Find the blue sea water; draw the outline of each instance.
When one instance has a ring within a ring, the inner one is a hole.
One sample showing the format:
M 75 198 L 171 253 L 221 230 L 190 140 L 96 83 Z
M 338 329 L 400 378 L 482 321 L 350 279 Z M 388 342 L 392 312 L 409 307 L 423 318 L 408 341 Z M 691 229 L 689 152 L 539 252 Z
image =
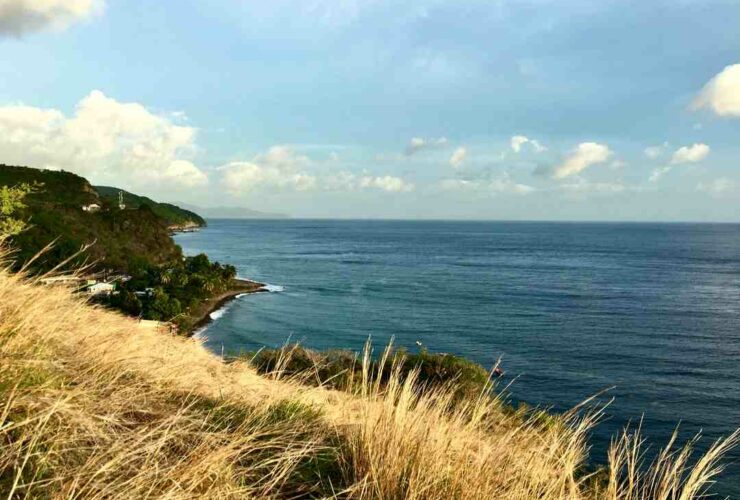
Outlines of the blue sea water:
M 490 367 L 501 356 L 508 381 L 516 377 L 510 391 L 513 399 L 564 411 L 605 388 L 614 401 L 607 409 L 608 419 L 593 432 L 593 461 L 603 461 L 610 437 L 629 422 L 643 418 L 642 429 L 655 446 L 666 442 L 679 422 L 683 439 L 702 431 L 700 448 L 740 426 L 740 224 L 668 224 L 278 220 L 270 221 L 212 220 L 204 230 L 175 237 L 187 254 L 206 252 L 212 259 L 236 265 L 239 275 L 274 285 L 279 292 L 244 296 L 233 302 L 204 332 L 209 347 L 221 354 L 281 345 L 289 338 L 311 347 L 360 349 L 370 335 L 378 349 L 394 337 L 397 344 L 415 350 L 417 340 L 432 351 L 457 353 Z M 740 498 L 740 452 L 734 450 L 716 493 Z

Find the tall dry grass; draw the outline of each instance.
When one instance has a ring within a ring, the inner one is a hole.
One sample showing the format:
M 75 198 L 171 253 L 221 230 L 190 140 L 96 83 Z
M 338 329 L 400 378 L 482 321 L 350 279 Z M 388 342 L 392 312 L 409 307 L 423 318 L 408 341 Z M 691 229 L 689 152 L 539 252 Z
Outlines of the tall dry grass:
M 589 430 L 598 422 L 602 410 L 585 406 L 558 417 L 510 412 L 491 390 L 461 403 L 450 385 L 420 390 L 413 373 L 403 378 L 387 350 L 383 360 L 391 365 L 391 376 L 382 381 L 371 369 L 369 348 L 364 354 L 360 386 L 349 393 L 304 386 L 293 378 L 260 376 L 246 363 L 225 363 L 196 341 L 140 329 L 135 321 L 88 305 L 64 288 L 51 288 L 1 268 L 0 273 L 0 492 L 7 498 L 275 498 L 330 497 L 399 499 L 478 498 L 533 499 L 698 499 L 720 470 L 719 458 L 739 440 L 737 433 L 715 444 L 704 456 L 691 458 L 692 443 L 676 449 L 671 441 L 651 464 L 644 464 L 644 445 L 637 431 L 617 437 L 610 450 L 608 469 L 596 475 L 586 472 Z

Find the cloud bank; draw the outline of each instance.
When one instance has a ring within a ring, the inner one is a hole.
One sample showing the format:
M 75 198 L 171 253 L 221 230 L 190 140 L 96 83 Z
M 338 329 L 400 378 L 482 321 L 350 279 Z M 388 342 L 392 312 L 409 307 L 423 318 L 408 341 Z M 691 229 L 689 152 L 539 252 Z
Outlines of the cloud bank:
M 740 117 L 740 64 L 726 66 L 720 73 L 716 75 L 705 85 L 692 104 L 692 109 L 700 109 L 705 108 L 710 110 L 719 116 L 728 117 Z
M 53 169 L 62 169 L 80 174 L 97 183 L 115 184 L 124 187 L 193 187 L 206 184 L 207 176 L 188 159 L 195 151 L 196 128 L 175 125 L 166 117 L 154 114 L 139 103 L 121 103 L 95 90 L 77 104 L 74 116 L 68 117 L 58 110 L 21 105 L 0 106 L 0 157 L 5 163 Z
M 319 174 L 314 172 L 317 166 L 313 160 L 296 152 L 290 145 L 278 145 L 270 148 L 267 153 L 261 154 L 248 161 L 237 161 L 226 164 L 217 169 L 221 176 L 221 185 L 233 196 L 241 197 L 255 191 L 290 192 L 321 191 L 355 191 L 373 189 L 390 193 L 400 193 L 412 191 L 414 186 L 403 179 L 392 175 L 375 176 L 366 172 L 359 175 L 344 171 Z
M 78 21 L 87 19 L 97 12 L 102 9 L 102 0 L 0 0 L 0 36 L 20 36 L 30 33 L 49 29 L 56 30 L 61 30 Z

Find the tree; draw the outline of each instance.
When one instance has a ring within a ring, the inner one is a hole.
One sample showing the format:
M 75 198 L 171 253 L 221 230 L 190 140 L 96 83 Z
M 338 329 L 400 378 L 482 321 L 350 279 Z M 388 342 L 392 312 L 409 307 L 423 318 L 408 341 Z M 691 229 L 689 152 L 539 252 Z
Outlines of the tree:
M 17 211 L 26 207 L 24 200 L 27 195 L 33 192 L 33 188 L 28 184 L 24 183 L 13 187 L 5 186 L 0 187 L 0 238 L 14 235 L 19 233 L 26 228 L 26 222 L 13 216 Z

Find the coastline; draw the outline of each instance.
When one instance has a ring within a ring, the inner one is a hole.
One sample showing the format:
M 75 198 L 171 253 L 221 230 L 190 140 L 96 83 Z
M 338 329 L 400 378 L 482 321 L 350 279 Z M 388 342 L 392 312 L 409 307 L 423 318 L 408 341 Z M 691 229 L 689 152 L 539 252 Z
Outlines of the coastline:
M 233 280 L 234 285 L 228 290 L 203 302 L 196 311 L 191 314 L 193 321 L 192 331 L 188 332 L 188 337 L 192 337 L 197 331 L 201 329 L 212 321 L 211 314 L 216 311 L 222 308 L 237 297 L 243 294 L 266 292 L 265 285 L 266 284 L 250 280 L 237 278 Z

